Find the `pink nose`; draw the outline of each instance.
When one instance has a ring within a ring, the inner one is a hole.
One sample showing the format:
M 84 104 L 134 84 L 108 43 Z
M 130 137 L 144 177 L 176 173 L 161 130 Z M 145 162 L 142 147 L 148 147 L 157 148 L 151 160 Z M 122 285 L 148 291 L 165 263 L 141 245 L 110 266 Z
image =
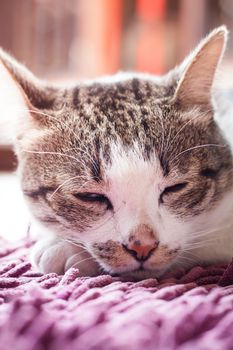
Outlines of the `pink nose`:
M 147 260 L 158 246 L 159 242 L 156 238 L 156 234 L 151 227 L 146 224 L 140 224 L 134 228 L 130 233 L 129 237 L 128 244 L 123 245 L 124 249 L 130 254 L 137 260 L 139 261 L 143 261 Z
M 136 260 L 143 261 L 147 260 L 151 255 L 156 248 L 158 247 L 159 243 L 159 242 L 155 240 L 153 244 L 144 244 L 144 245 L 139 241 L 141 240 L 135 240 L 135 241 L 127 245 L 125 245 L 123 246 L 126 251 L 133 256 Z
M 129 244 L 127 248 L 135 252 L 138 259 L 144 259 L 153 251 L 158 247 L 158 242 L 156 241 L 155 240 L 154 244 L 149 244 L 145 245 L 141 244 L 140 240 L 137 240 L 132 243 L 134 244 Z

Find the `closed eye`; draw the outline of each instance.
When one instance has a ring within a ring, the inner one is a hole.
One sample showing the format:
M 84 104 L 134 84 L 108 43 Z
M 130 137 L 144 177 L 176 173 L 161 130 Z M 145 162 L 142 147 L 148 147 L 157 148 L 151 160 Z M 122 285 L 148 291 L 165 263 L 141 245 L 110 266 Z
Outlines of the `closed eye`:
M 78 199 L 84 202 L 94 203 L 101 204 L 106 204 L 108 210 L 112 210 L 113 208 L 111 201 L 104 195 L 102 194 L 94 193 L 84 192 L 82 193 L 75 193 L 74 196 Z
M 208 178 L 215 179 L 217 175 L 218 171 L 210 168 L 206 168 L 200 171 L 200 175 Z
M 180 191 L 186 187 L 188 183 L 186 182 L 182 183 L 176 184 L 175 185 L 167 187 L 164 189 L 160 196 L 160 203 L 163 203 L 163 197 L 171 193 L 179 192 Z

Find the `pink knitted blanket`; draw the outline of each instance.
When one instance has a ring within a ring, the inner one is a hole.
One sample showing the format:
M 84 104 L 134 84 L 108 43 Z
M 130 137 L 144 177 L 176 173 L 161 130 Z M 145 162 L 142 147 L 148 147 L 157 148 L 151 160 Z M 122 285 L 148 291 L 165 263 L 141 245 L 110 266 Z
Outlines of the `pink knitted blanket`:
M 233 349 L 233 285 L 233 262 L 227 266 L 213 266 L 204 268 L 197 266 L 187 273 L 181 270 L 175 272 L 172 277 L 168 276 L 159 281 L 152 279 L 145 280 L 137 283 L 124 281 L 105 275 L 94 278 L 80 278 L 78 269 L 71 269 L 63 276 L 58 276 L 54 273 L 43 275 L 32 270 L 31 266 L 27 259 L 28 249 L 32 243 L 26 240 L 11 245 L 0 239 L 0 350 L 141 350 L 180 349 L 184 350 L 205 349 L 218 349 L 223 350 Z

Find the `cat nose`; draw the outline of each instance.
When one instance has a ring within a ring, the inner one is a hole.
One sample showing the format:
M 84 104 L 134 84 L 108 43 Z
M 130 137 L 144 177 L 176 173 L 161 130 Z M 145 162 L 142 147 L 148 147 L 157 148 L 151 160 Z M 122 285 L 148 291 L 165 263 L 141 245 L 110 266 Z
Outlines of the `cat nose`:
M 123 243 L 123 248 L 138 261 L 144 262 L 145 261 L 149 258 L 159 245 L 159 241 L 154 240 L 153 244 L 145 244 L 143 245 L 140 240 L 135 240 L 135 241 L 129 244 L 125 245 Z
M 159 241 L 155 238 L 157 238 L 155 233 L 151 227 L 149 225 L 145 224 L 139 224 L 139 225 L 132 229 L 129 236 L 128 243 L 123 245 L 123 248 L 138 261 L 146 261 L 152 254 L 157 248 L 159 244 Z

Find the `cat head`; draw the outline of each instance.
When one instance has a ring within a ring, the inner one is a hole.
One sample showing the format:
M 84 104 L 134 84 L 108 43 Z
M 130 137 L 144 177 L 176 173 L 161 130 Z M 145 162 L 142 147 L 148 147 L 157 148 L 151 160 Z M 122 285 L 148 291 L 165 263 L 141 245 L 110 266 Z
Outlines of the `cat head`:
M 215 120 L 215 112 L 212 90 L 215 73 L 224 51 L 227 34 L 225 27 L 220 27 L 208 35 L 184 62 L 166 75 L 161 77 L 139 74 L 118 74 L 112 77 L 77 84 L 73 87 L 66 88 L 48 85 L 38 80 L 7 54 L 1 51 L 0 84 L 1 93 L 7 90 L 10 94 L 10 105 L 18 110 L 14 143 L 19 162 L 19 172 L 23 190 L 35 219 L 62 238 L 81 243 L 105 271 L 113 274 L 158 275 L 176 262 L 185 263 L 190 259 L 184 256 L 190 249 L 194 251 L 205 242 L 206 232 L 210 232 L 224 219 L 232 187 L 232 157 L 231 152 Z

